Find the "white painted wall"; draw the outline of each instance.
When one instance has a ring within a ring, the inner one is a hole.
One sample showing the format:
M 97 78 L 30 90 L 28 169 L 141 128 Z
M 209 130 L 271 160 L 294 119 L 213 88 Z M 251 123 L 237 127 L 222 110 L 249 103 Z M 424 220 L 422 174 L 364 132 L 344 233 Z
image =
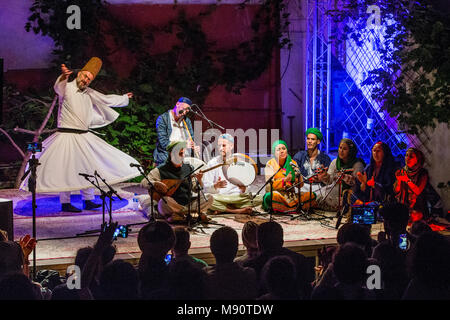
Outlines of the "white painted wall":
M 447 183 L 450 179 L 450 127 L 446 124 L 440 124 L 433 130 L 429 129 L 425 130 L 430 138 L 426 144 L 431 151 L 430 154 L 422 150 L 428 160 L 430 165 L 425 167 L 429 173 L 431 183 L 438 193 L 440 194 L 443 201 L 446 212 L 450 210 L 450 189 L 443 190 L 437 188 L 438 183 L 442 182 Z

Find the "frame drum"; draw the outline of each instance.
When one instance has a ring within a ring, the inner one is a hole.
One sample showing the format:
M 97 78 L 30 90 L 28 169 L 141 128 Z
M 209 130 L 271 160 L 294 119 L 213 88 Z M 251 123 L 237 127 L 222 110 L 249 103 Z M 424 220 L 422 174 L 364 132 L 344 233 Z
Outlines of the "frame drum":
M 257 166 L 254 160 L 253 160 L 248 156 L 244 154 L 239 153 L 235 153 L 229 158 L 236 158 L 237 160 L 236 162 L 232 162 L 230 165 L 226 165 L 222 167 L 223 174 L 228 181 L 233 184 L 240 187 L 245 186 L 245 187 L 251 185 L 254 181 L 256 177 L 257 173 Z

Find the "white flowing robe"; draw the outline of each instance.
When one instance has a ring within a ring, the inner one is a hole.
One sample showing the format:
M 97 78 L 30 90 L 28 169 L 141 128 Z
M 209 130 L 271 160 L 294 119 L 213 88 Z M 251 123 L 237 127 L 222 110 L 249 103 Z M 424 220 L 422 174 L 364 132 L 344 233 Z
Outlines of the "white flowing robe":
M 35 154 L 41 164 L 37 168 L 36 192 L 40 193 L 72 191 L 94 187 L 94 186 L 78 173 L 83 173 L 93 175 L 95 170 L 109 184 L 114 184 L 128 180 L 141 175 L 135 167 L 130 167 L 130 163 L 138 163 L 135 159 L 110 145 L 95 134 L 91 132 L 84 133 L 56 132 L 42 142 L 43 151 Z M 60 81 L 60 76 L 56 81 L 54 88 L 59 97 L 58 128 L 66 128 L 84 130 L 99 128 L 108 125 L 117 119 L 120 114 L 110 108 L 127 106 L 129 102 L 128 95 L 105 95 L 88 87 L 83 91 L 79 90 L 76 84 L 76 79 L 70 82 L 66 80 Z M 28 176 L 21 184 L 20 189 L 28 190 Z M 100 184 L 104 185 L 100 179 Z

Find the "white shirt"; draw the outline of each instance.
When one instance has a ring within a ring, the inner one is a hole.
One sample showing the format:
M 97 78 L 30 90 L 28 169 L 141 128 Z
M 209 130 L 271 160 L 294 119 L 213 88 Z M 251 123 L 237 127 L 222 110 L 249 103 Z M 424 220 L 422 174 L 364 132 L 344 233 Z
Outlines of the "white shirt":
M 203 175 L 203 181 L 206 192 L 210 193 L 227 194 L 237 194 L 241 193 L 239 187 L 229 182 L 225 177 L 223 173 L 223 167 L 219 167 L 215 169 L 207 172 Z M 208 162 L 206 167 L 209 168 L 222 163 L 221 157 L 215 157 Z M 215 189 L 214 184 L 219 180 L 219 176 L 223 180 L 227 181 L 225 188 L 221 188 Z
M 184 126 L 184 122 L 180 120 L 179 122 L 176 122 L 172 111 L 169 112 L 170 116 L 170 122 L 172 130 L 171 134 L 169 138 L 170 142 L 177 141 L 187 141 L 185 130 L 187 129 Z

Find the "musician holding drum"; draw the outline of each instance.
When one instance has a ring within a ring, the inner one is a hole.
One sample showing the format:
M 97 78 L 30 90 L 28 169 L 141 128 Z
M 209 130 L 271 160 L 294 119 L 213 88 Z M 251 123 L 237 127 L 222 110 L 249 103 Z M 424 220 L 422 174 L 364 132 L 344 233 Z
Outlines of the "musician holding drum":
M 208 209 L 215 214 L 227 213 L 242 214 L 251 214 L 254 207 L 262 204 L 262 197 L 259 195 L 253 199 L 246 191 L 246 186 L 253 181 L 256 174 L 256 170 L 250 159 L 244 155 L 238 154 L 232 154 L 234 147 L 234 137 L 226 133 L 219 136 L 218 143 L 219 155 L 210 160 L 207 164 L 207 168 L 217 166 L 221 164 L 225 165 L 205 173 L 203 179 L 205 187 L 205 191 L 212 194 L 214 200 L 212 206 Z M 239 177 L 233 177 L 233 171 L 241 170 Z M 230 164 L 224 164 L 228 160 Z M 248 180 L 244 178 L 248 175 Z

